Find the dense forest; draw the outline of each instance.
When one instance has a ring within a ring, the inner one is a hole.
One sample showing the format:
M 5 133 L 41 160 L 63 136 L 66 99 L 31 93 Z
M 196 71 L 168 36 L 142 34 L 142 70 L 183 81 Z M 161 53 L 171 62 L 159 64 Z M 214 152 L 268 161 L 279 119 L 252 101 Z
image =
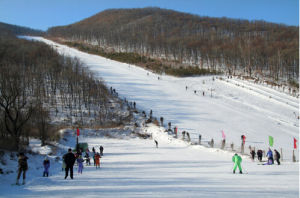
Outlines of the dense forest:
M 211 71 L 221 71 L 231 75 L 246 75 L 250 77 L 262 77 L 274 80 L 291 80 L 298 81 L 299 75 L 299 32 L 298 27 L 279 24 L 270 23 L 263 21 L 252 21 L 235 19 L 203 17 L 159 8 L 144 8 L 142 9 L 112 9 L 101 12 L 91 17 L 70 25 L 50 28 L 47 33 L 49 37 L 55 37 L 75 45 L 88 45 L 106 53 L 133 53 L 142 58 L 144 56 L 148 58 L 159 60 L 162 72 L 168 68 L 182 69 L 187 68 L 194 67 Z
M 20 33 L 29 34 L 35 33 L 30 29 L 24 29 L 17 27 L 18 31 L 14 33 L 16 26 L 6 26 L 10 28 L 0 32 L 0 148 L 19 150 L 28 144 L 29 137 L 41 138 L 43 145 L 49 140 L 55 140 L 59 138 L 58 128 L 63 127 L 100 127 L 104 125 L 114 125 L 118 126 L 130 118 L 126 108 L 122 110 L 122 103 L 105 85 L 99 78 L 95 78 L 92 73 L 78 60 L 62 56 L 46 44 L 17 38 L 13 35 Z

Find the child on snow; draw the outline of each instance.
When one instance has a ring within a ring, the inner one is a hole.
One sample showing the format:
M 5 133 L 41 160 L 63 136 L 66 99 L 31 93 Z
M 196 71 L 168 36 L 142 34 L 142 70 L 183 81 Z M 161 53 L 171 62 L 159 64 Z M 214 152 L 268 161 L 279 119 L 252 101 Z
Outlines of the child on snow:
M 100 168 L 100 159 L 101 157 L 99 153 L 96 153 L 95 155 L 95 159 L 96 169 L 99 168 Z
M 77 159 L 78 167 L 78 173 L 82 174 L 83 167 L 83 163 L 84 161 L 81 155 L 79 155 Z
M 44 161 L 43 162 L 44 169 L 43 176 L 43 177 L 47 176 L 47 178 L 49 174 L 50 162 L 47 156 L 46 156 Z

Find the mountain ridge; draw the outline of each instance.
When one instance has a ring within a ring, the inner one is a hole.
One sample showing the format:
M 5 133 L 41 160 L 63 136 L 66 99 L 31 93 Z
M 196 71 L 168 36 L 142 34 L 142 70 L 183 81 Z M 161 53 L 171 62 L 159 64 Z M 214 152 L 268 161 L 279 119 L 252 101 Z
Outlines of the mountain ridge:
M 135 53 L 144 56 L 162 60 L 169 63 L 168 67 L 185 67 L 190 66 L 215 70 L 222 71 L 230 75 L 243 74 L 252 77 L 267 77 L 275 80 L 284 79 L 298 79 L 299 75 L 298 62 L 299 58 L 298 39 L 299 31 L 297 27 L 265 22 L 266 21 L 251 21 L 236 19 L 205 17 L 169 10 L 157 8 L 137 8 L 135 9 L 114 9 L 106 10 L 76 23 L 65 26 L 53 27 L 47 31 L 48 36 L 55 37 L 61 37 L 69 41 L 80 43 L 87 45 L 97 46 L 102 49 L 113 48 L 115 52 L 120 52 Z

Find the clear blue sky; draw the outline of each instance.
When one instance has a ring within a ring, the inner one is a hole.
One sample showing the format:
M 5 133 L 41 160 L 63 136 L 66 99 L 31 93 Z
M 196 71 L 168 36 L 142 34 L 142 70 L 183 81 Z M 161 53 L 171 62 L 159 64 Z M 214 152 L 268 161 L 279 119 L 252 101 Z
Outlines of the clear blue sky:
M 195 14 L 201 16 L 222 17 L 246 19 L 251 20 L 264 20 L 269 22 L 282 23 L 288 25 L 292 25 L 299 26 L 299 0 L 0 0 L 0 22 L 2 22 L 44 30 L 52 26 L 65 25 L 73 23 L 93 15 L 104 10 L 111 8 L 140 8 L 152 6 L 180 11 Z

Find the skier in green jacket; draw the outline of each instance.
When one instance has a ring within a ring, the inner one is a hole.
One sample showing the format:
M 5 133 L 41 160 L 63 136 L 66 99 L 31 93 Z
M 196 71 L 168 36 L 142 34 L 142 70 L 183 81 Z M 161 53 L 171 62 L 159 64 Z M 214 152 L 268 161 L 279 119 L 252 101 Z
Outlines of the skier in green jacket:
M 238 166 L 240 173 L 241 174 L 242 174 L 242 170 L 241 166 L 242 158 L 236 153 L 232 158 L 232 160 L 234 163 L 233 173 L 235 174 L 235 171 L 237 167 Z

